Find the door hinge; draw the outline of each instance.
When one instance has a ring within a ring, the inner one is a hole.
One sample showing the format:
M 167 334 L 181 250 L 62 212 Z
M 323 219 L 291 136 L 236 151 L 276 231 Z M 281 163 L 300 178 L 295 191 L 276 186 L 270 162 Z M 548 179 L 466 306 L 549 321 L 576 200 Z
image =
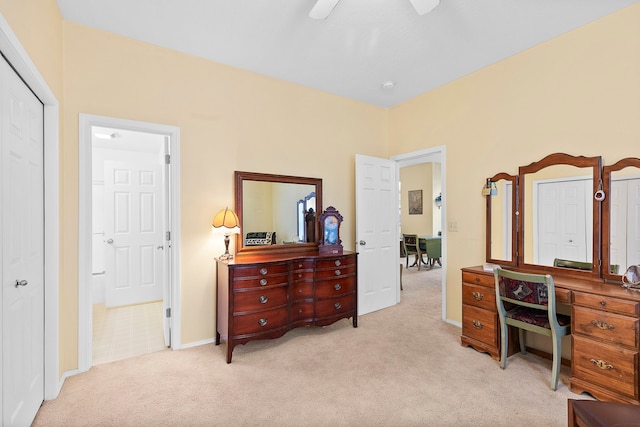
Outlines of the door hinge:
M 169 318 L 171 317 L 171 308 L 167 308 L 166 311 L 166 317 Z
M 170 234 L 171 232 L 170 231 L 166 231 L 166 241 L 170 241 L 171 239 L 171 234 Z
M 167 154 L 165 156 L 165 164 L 170 164 L 170 156 L 171 155 Z

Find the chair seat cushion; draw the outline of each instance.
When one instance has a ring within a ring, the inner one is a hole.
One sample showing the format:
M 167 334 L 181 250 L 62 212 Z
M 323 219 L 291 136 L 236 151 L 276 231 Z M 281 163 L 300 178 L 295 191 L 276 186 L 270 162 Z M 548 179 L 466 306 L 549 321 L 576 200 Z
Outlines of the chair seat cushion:
M 506 312 L 506 317 L 526 323 L 549 329 L 550 329 L 550 326 L 548 318 L 548 312 L 543 310 L 538 310 L 520 306 L 518 306 Z M 570 317 L 562 314 L 557 314 L 556 316 L 560 326 L 570 325 Z

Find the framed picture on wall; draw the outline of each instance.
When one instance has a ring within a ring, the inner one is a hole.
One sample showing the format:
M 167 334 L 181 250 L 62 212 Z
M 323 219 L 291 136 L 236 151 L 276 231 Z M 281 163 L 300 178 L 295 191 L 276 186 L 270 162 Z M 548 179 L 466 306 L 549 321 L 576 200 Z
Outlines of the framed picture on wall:
M 410 215 L 419 214 L 423 214 L 423 207 L 422 190 L 408 190 L 408 212 Z

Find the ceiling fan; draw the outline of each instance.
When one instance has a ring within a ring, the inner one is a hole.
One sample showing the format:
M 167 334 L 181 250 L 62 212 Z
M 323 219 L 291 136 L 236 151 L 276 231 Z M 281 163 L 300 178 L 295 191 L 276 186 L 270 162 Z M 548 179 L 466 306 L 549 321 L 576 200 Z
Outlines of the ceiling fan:
M 308 15 L 313 19 L 323 20 L 327 18 L 340 0 L 318 0 Z M 418 14 L 423 15 L 430 12 L 440 4 L 440 0 L 409 0 L 412 5 Z

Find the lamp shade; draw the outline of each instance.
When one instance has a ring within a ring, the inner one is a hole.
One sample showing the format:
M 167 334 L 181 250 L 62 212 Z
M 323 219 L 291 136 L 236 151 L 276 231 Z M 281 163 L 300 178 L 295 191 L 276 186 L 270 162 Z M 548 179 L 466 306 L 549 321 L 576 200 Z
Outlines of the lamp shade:
M 226 234 L 237 234 L 240 232 L 239 227 L 239 221 L 237 215 L 231 210 L 226 208 L 219 211 L 215 216 L 213 221 L 212 228 L 219 229 Z

